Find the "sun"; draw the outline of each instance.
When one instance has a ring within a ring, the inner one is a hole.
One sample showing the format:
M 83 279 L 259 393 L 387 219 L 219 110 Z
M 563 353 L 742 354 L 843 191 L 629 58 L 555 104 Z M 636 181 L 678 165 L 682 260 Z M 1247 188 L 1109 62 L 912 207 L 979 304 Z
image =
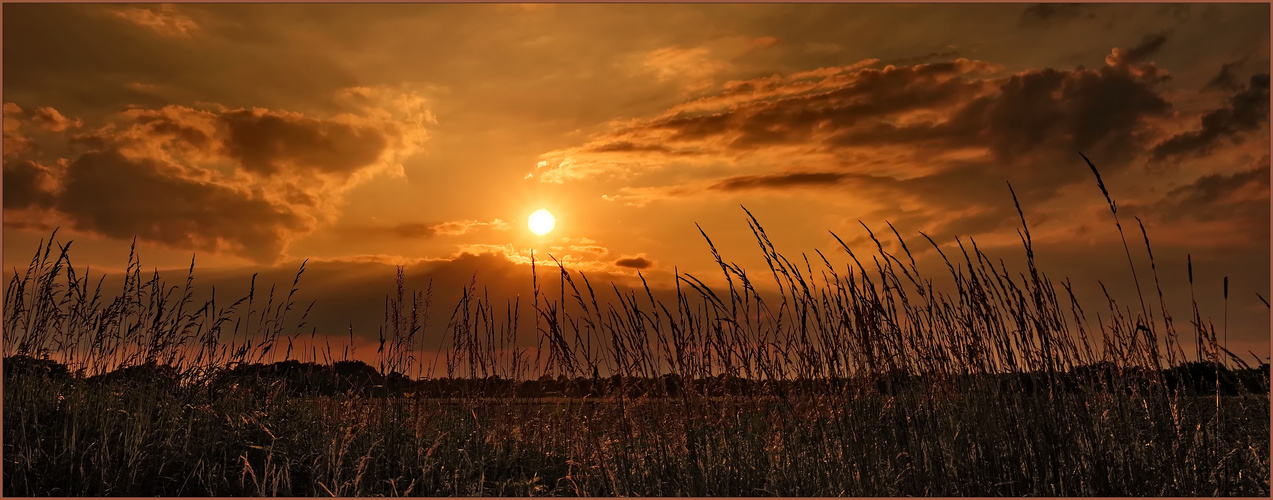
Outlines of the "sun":
M 531 214 L 528 218 L 528 227 L 531 232 L 541 236 L 553 230 L 555 226 L 556 220 L 552 213 L 544 209 L 539 209 Z

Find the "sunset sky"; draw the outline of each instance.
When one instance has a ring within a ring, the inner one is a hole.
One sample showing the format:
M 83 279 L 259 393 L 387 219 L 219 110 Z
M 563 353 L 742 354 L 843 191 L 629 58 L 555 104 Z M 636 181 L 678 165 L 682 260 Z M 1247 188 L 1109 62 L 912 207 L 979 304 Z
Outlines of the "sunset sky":
M 831 232 L 866 255 L 875 249 L 859 221 L 883 236 L 892 222 L 927 273 L 940 277 L 946 268 L 919 232 L 956 251 L 956 235 L 1024 271 L 1018 218 L 1007 183 L 1020 198 L 1041 268 L 1057 280 L 1069 276 L 1088 311 L 1108 311 L 1099 287 L 1103 282 L 1125 307 L 1139 303 L 1113 217 L 1080 151 L 1098 167 L 1113 197 L 1145 291 L 1154 289 L 1137 216 L 1148 232 L 1168 306 L 1186 333 L 1190 311 L 1185 255 L 1192 255 L 1200 312 L 1220 326 L 1226 313 L 1220 283 L 1230 278 L 1227 319 L 1231 351 L 1269 353 L 1269 318 L 1270 265 L 1269 4 L 979 5 L 308 4 L 238 5 L 4 4 L 3 9 L 3 241 L 5 277 L 25 268 L 38 241 L 60 226 L 59 240 L 73 239 L 72 262 L 97 274 L 123 270 L 134 235 L 144 268 L 170 270 L 175 284 L 196 255 L 196 286 L 225 298 L 245 292 L 250 275 L 287 287 L 302 260 L 309 259 L 298 300 L 317 300 L 310 322 L 322 334 L 373 342 L 398 265 L 407 266 L 407 286 L 421 290 L 433 278 L 435 321 L 443 321 L 472 277 L 494 297 L 529 297 L 531 250 L 542 263 L 550 254 L 597 283 L 635 284 L 638 269 L 655 289 L 672 288 L 674 269 L 723 283 L 698 223 L 726 258 L 768 276 L 742 207 L 757 216 L 780 251 L 794 256 L 819 250 L 843 264 L 848 259 Z M 552 212 L 557 226 L 541 237 L 528 230 L 527 218 L 539 208 Z

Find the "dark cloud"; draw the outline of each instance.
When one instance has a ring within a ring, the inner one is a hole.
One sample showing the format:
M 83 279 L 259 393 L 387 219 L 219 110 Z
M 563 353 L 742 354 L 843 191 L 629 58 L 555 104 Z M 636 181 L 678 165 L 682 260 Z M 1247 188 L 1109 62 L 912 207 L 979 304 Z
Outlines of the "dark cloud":
M 710 186 L 710 189 L 725 191 L 732 191 L 752 189 L 779 188 L 802 186 L 823 186 L 839 184 L 849 174 L 834 172 L 796 172 L 779 174 L 738 176 L 728 178 Z
M 653 262 L 641 256 L 634 257 L 626 257 L 618 259 L 615 263 L 616 266 L 641 270 L 646 269 L 652 266 Z
M 19 209 L 31 207 L 42 208 L 50 208 L 56 199 L 56 182 L 52 169 L 31 161 L 14 162 L 5 162 L 3 166 L 3 209 Z
M 393 168 L 393 160 L 414 152 L 425 137 L 420 124 L 388 117 L 387 112 L 370 110 L 366 115 L 351 113 L 328 119 L 263 109 L 200 109 L 171 105 L 156 109 L 131 108 L 91 132 L 69 133 L 80 124 L 49 108 L 38 108 L 28 120 L 88 151 L 66 163 L 65 172 L 57 173 L 30 161 L 5 163 L 5 208 L 50 207 L 80 229 L 127 240 L 135 237 L 180 248 L 226 252 L 265 262 L 278 261 L 291 240 L 308 232 L 332 215 L 344 192 L 364 178 Z M 400 225 L 391 231 L 403 237 L 462 232 L 474 225 L 494 225 L 475 221 L 458 221 L 431 226 Z M 12 103 L 6 103 L 6 125 L 28 114 Z M 15 139 L 6 134 L 6 145 Z
M 649 151 L 670 152 L 670 150 L 664 146 L 656 145 L 638 145 L 628 141 L 619 141 L 617 142 L 609 143 L 598 145 L 590 150 L 594 152 L 622 152 Z
M 1241 90 L 1241 86 L 1235 74 L 1236 70 L 1240 68 L 1245 62 L 1245 57 L 1243 59 L 1223 64 L 1218 74 L 1203 87 L 1203 90 L 1214 90 L 1228 92 L 1236 92 Z
M 874 225 L 890 219 L 903 231 L 922 230 L 940 241 L 1011 231 L 1019 223 L 1005 181 L 1011 181 L 1032 225 L 1045 223 L 1050 209 L 1038 210 L 1066 186 L 1092 181 L 1075 150 L 1087 152 L 1107 176 L 1125 170 L 1151 146 L 1157 121 L 1171 116 L 1172 107 L 1163 90 L 1168 74 L 1150 60 L 1172 40 L 1168 33 L 1146 36 L 1128 50 L 1112 49 L 1100 67 L 1046 68 L 1002 74 L 992 65 L 969 60 L 903 67 L 882 67 L 877 63 L 772 77 L 730 85 L 723 93 L 679 105 L 661 117 L 637 122 L 598 137 L 582 149 L 553 152 L 572 159 L 585 176 L 628 161 L 634 165 L 648 164 L 648 156 L 629 160 L 621 150 L 596 159 L 574 153 L 593 145 L 620 142 L 664 144 L 671 148 L 697 148 L 705 153 L 702 162 L 684 161 L 715 174 L 712 158 L 750 169 L 749 175 L 725 175 L 706 184 L 708 190 L 722 192 L 828 186 L 882 206 L 878 211 L 857 216 Z M 773 172 L 765 167 L 780 162 L 821 167 L 806 172 Z M 653 196 L 674 197 L 703 191 L 670 186 Z
M 984 91 L 982 82 L 965 80 L 962 76 L 993 70 L 987 63 L 960 60 L 907 66 L 848 67 L 843 74 L 829 74 L 811 91 L 801 91 L 809 82 L 798 80 L 776 85 L 772 80 L 760 80 L 736 85 L 726 93 L 738 96 L 739 102 L 717 113 L 682 113 L 651 121 L 632 132 L 673 132 L 664 140 L 675 143 L 690 143 L 711 138 L 725 139 L 732 150 L 752 150 L 775 145 L 817 141 L 816 137 L 843 131 L 842 135 L 827 141 L 834 145 L 854 145 L 853 131 L 860 126 L 873 126 L 881 120 L 903 112 L 951 107 Z
M 1153 65 L 1136 66 L 1108 65 L 1097 69 L 1081 69 L 1062 71 L 1049 69 L 1030 71 L 1013 76 L 1000 89 L 1000 96 L 989 97 L 980 123 L 970 120 L 968 125 L 980 126 L 997 156 L 1003 161 L 1032 150 L 1045 141 L 1052 143 L 1054 150 L 1100 151 L 1100 156 L 1125 158 L 1136 155 L 1141 145 L 1139 134 L 1143 131 L 1145 118 L 1168 115 L 1172 105 L 1163 98 L 1156 86 L 1163 78 Z M 960 111 L 971 113 L 978 112 L 979 104 L 974 102 Z
M 1095 6 L 1090 4 L 1064 3 L 1041 3 L 1032 5 L 1023 10 L 1019 17 L 1019 25 L 1024 28 L 1031 28 L 1048 27 L 1065 23 L 1082 18 L 1095 19 Z
M 172 105 L 157 109 L 131 109 L 119 115 L 124 119 L 91 132 L 73 136 L 71 142 L 93 149 L 104 149 L 115 143 L 147 154 L 164 149 L 175 150 L 187 156 L 225 156 L 250 173 L 268 176 L 282 174 L 322 175 L 345 179 L 355 172 L 376 165 L 393 147 L 401 147 L 407 132 L 393 125 L 360 118 L 330 119 L 310 118 L 297 113 L 274 111 L 259 108 L 207 110 Z
M 1155 216 L 1167 222 L 1185 220 L 1208 221 L 1255 221 L 1255 225 L 1268 229 L 1270 192 L 1270 157 L 1266 155 L 1250 169 L 1230 174 L 1211 174 L 1200 177 L 1192 183 L 1170 190 L 1164 198 L 1147 209 L 1140 206 L 1128 206 L 1129 213 L 1139 213 L 1145 216 Z
M 634 172 L 658 159 L 656 153 L 596 147 L 609 144 L 658 144 L 664 147 L 702 151 L 700 158 L 666 158 L 717 173 L 716 163 L 732 163 L 751 170 L 747 175 L 726 175 L 705 183 L 707 191 L 728 192 L 832 186 L 890 206 L 922 207 L 913 226 L 937 235 L 972 235 L 997 230 L 1015 219 L 1004 181 L 1009 181 L 1022 198 L 1038 204 L 1054 198 L 1063 187 L 1091 181 L 1088 169 L 1052 167 L 1057 158 L 1077 158 L 1074 151 L 1083 151 L 1108 174 L 1124 171 L 1149 147 L 1158 120 L 1170 116 L 1173 107 L 1162 92 L 1168 74 L 1151 62 L 1141 62 L 1170 41 L 1166 33 L 1146 37 L 1128 51 L 1112 50 L 1100 68 L 1031 69 L 1003 75 L 995 65 L 965 59 L 904 67 L 882 66 L 876 61 L 731 84 L 722 94 L 680 104 L 662 116 L 628 123 L 577 148 L 546 153 L 547 164 L 558 166 L 539 178 L 572 179 L 600 175 L 613 168 Z M 684 184 L 643 192 L 647 198 L 680 197 L 704 190 Z M 819 165 L 774 173 L 769 164 Z M 878 220 L 893 216 L 882 212 Z
M 331 121 L 310 119 L 301 116 L 269 112 L 260 109 L 223 112 L 219 118 L 228 126 L 228 135 L 224 146 L 228 155 L 239 161 L 246 170 L 272 175 L 290 166 L 334 174 L 348 174 L 377 162 L 390 143 L 382 131 L 370 126 L 359 126 Z
M 275 204 L 251 192 L 180 176 L 174 167 L 153 159 L 129 159 L 115 150 L 87 152 L 69 165 L 56 208 L 73 221 L 78 228 L 122 239 L 137 237 L 182 248 L 228 252 L 246 256 L 262 262 L 273 262 L 281 256 L 290 235 L 311 229 L 312 219 L 287 207 Z
M 704 154 L 756 150 L 772 146 L 810 145 L 834 150 L 867 149 L 889 144 L 927 147 L 933 151 L 988 146 L 1003 162 L 1046 145 L 1053 151 L 1082 149 L 1108 158 L 1134 155 L 1142 139 L 1146 118 L 1166 115 L 1172 109 L 1157 87 L 1167 76 L 1155 66 L 1136 61 L 1152 53 L 1168 39 L 1164 34 L 1150 37 L 1128 52 L 1114 51 L 1105 66 L 1095 69 L 1031 70 L 1004 77 L 986 77 L 994 71 L 993 65 L 964 59 L 911 66 L 859 67 L 822 73 L 816 84 L 795 76 L 737 84 L 718 98 L 717 111 L 682 111 L 619 130 L 609 137 L 603 136 L 581 150 L 585 153 L 604 152 L 617 155 L 637 150 L 636 144 L 657 143 L 659 148 L 639 148 L 646 152 L 677 146 L 700 149 Z M 747 86 L 751 95 L 738 91 Z
M 644 152 L 661 154 L 671 156 L 695 156 L 703 153 L 691 150 L 674 150 L 663 145 L 655 144 L 639 144 L 628 141 L 619 141 L 597 145 L 587 151 L 597 153 L 639 153 Z
M 1121 61 L 1127 63 L 1133 63 L 1142 61 L 1154 54 L 1157 53 L 1169 38 L 1169 33 L 1165 32 L 1156 34 L 1146 35 L 1138 45 L 1133 47 L 1125 52 L 1119 52 Z
M 713 136 L 719 135 L 730 129 L 731 115 L 718 113 L 707 115 L 678 115 L 653 124 L 651 128 L 669 130 L 675 132 L 669 139 L 677 141 L 689 141 L 698 140 Z
M 1247 88 L 1233 95 L 1226 106 L 1209 112 L 1202 117 L 1200 129 L 1179 134 L 1156 145 L 1152 151 L 1153 159 L 1158 160 L 1180 156 L 1204 154 L 1213 149 L 1220 139 L 1227 137 L 1238 141 L 1240 133 L 1257 130 L 1268 121 L 1270 109 L 1270 77 L 1268 73 L 1260 73 L 1250 78 Z

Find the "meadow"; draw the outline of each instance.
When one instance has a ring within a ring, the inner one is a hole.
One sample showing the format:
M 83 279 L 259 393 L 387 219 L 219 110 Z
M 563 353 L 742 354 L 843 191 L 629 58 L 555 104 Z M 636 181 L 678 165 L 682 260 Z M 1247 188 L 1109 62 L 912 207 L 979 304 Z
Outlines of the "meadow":
M 1021 240 L 1027 268 L 1015 273 L 962 239 L 956 256 L 940 251 L 955 290 L 944 292 L 920 272 L 904 239 L 893 230 L 902 252 L 888 252 L 873 233 L 875 253 L 861 256 L 843 244 L 855 264 L 836 268 L 820 254 L 794 260 L 778 252 L 755 217 L 749 221 L 768 266 L 760 275 L 778 290 L 776 299 L 761 292 L 756 276 L 724 259 L 703 233 L 727 286 L 713 288 L 695 276 L 679 274 L 674 303 L 657 300 L 649 285 L 632 291 L 602 283 L 599 294 L 585 276 L 562 267 L 532 270 L 536 292 L 530 308 L 471 293 L 459 300 L 446 324 L 448 346 L 428 378 L 418 379 L 430 294 L 406 290 L 402 270 L 386 309 L 376 367 L 330 351 L 306 360 L 292 349 L 306 313 L 294 303 L 304 266 L 285 295 L 256 291 L 230 305 L 193 301 L 194 265 L 183 286 L 143 277 L 137 256 L 130 257 L 122 293 L 111 299 L 70 264 L 68 244 L 43 243 L 25 273 L 14 273 L 4 295 L 3 492 L 6 496 L 283 496 L 448 495 L 512 496 L 1269 496 L 1269 365 L 1262 359 L 1228 352 L 1195 307 L 1179 331 L 1157 286 L 1158 309 L 1121 307 L 1112 300 L 1100 315 L 1082 309 L 1069 281 L 1054 282 L 1035 266 L 1033 244 L 1022 213 Z M 536 316 L 536 332 L 517 331 L 520 308 Z M 550 278 L 559 294 L 540 292 Z M 1093 167 L 1115 217 L 1119 214 Z

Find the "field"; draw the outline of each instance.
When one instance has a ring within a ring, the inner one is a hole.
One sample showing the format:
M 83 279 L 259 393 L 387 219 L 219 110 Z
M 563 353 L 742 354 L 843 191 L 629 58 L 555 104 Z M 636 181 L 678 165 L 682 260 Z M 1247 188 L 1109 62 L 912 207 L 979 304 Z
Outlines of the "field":
M 919 272 L 904 241 L 897 256 L 883 249 L 845 269 L 792 261 L 775 250 L 758 221 L 751 224 L 781 299 L 764 299 L 748 274 L 713 251 L 728 287 L 713 289 L 694 276 L 680 275 L 675 303 L 658 302 L 649 288 L 617 293 L 617 306 L 601 306 L 591 283 L 563 268 L 554 271 L 562 296 L 535 295 L 536 332 L 518 332 L 512 315 L 473 293 L 463 299 L 448 322 L 449 349 L 435 379 L 414 380 L 427 295 L 405 292 L 400 271 L 397 296 L 388 301 L 381 360 L 376 368 L 327 352 L 323 363 L 295 360 L 284 324 L 295 314 L 292 294 L 262 303 L 256 292 L 226 308 L 190 301 L 194 267 L 184 288 L 142 278 L 138 262 L 130 258 L 124 295 L 108 301 L 69 265 L 69 245 L 39 248 L 27 273 L 14 275 L 4 295 L 4 494 L 17 496 L 184 495 L 777 496 L 1269 496 L 1269 365 L 1224 350 L 1211 323 L 1193 313 L 1184 345 L 1161 300 L 1158 318 L 1113 305 L 1093 329 L 1067 281 L 1056 285 L 1036 268 L 1024 215 L 1022 238 L 1028 268 L 1019 273 L 997 266 L 972 243 L 946 261 L 957 290 L 944 294 Z M 528 334 L 539 340 L 535 348 L 516 343 Z

